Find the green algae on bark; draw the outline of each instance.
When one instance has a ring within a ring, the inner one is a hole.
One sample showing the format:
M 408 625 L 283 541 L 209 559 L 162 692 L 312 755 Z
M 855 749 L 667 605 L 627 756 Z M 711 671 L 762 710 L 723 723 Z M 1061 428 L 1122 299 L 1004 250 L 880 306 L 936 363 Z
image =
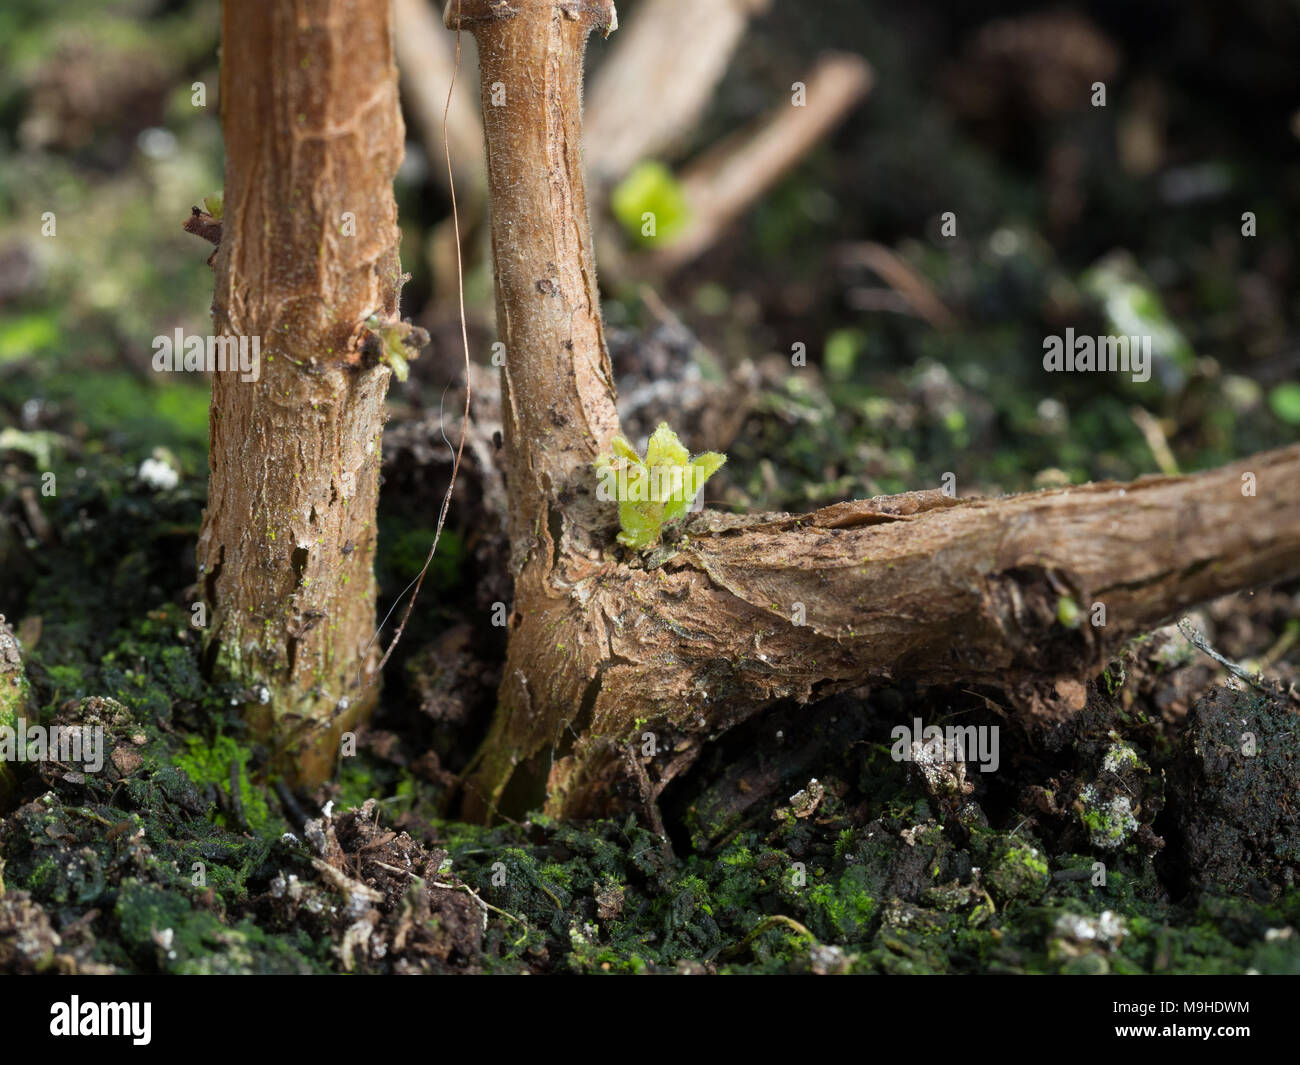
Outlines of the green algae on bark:
M 15 730 L 18 720 L 28 712 L 30 700 L 30 686 L 23 666 L 21 649 L 11 627 L 7 623 L 4 616 L 0 614 L 0 729 Z M 17 777 L 13 766 L 4 761 L 0 761 L 0 809 L 4 808 L 17 783 Z

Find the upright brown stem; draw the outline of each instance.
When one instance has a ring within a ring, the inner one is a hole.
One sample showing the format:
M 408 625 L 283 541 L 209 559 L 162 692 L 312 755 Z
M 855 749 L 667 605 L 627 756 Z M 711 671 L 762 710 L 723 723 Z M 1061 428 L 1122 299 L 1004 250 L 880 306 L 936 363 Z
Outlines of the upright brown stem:
M 499 340 L 503 346 L 503 408 L 515 597 L 509 652 L 495 732 L 509 734 L 531 719 L 549 737 L 567 719 L 535 714 L 532 691 L 541 684 L 549 704 L 553 697 L 568 705 L 574 718 L 593 667 L 590 642 L 564 637 L 574 623 L 564 568 L 570 556 L 589 552 L 611 522 L 610 508 L 595 499 L 592 463 L 619 430 L 612 375 L 603 331 L 581 157 L 582 54 L 592 28 L 608 33 L 617 22 L 612 0 L 449 0 L 444 18 L 449 28 L 473 31 L 478 44 L 487 152 Z M 469 795 L 470 808 L 481 814 L 494 803 L 514 768 L 514 746 L 491 739 L 484 746 L 486 760 Z
M 615 15 L 612 0 L 449 0 L 446 25 L 472 31 L 478 42 L 488 163 L 499 341 L 503 344 L 503 401 L 513 539 L 517 569 L 539 552 L 544 563 L 559 545 L 551 524 L 565 511 L 576 534 L 592 520 L 592 509 L 577 504 L 589 495 L 591 463 L 618 430 L 612 375 L 603 332 L 581 156 L 582 55 L 591 29 L 607 30 Z M 604 510 L 595 521 L 608 521 Z
M 199 566 L 209 612 L 206 665 L 216 675 L 243 685 L 247 712 L 259 733 L 273 741 L 279 766 L 291 779 L 308 785 L 327 777 L 335 761 L 338 734 L 361 718 L 374 700 L 374 654 L 365 652 L 375 623 L 374 550 L 383 403 L 391 371 L 384 365 L 363 366 L 358 346 L 368 316 L 396 317 L 401 282 L 393 182 L 403 151 L 389 0 L 226 0 L 223 6 L 221 102 L 227 156 L 223 232 L 215 263 L 214 329 L 220 335 L 260 339 L 260 376 L 254 382 L 230 372 L 214 374 L 210 450 L 210 496 L 199 543 Z

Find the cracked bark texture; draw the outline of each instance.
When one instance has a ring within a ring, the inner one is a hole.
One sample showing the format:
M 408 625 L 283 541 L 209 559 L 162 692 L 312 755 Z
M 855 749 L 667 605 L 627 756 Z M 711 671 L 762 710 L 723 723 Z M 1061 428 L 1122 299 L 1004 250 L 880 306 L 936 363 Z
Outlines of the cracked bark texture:
M 214 373 L 210 428 L 210 490 L 199 543 L 200 578 L 209 613 L 204 665 L 211 674 L 242 685 L 245 711 L 258 735 L 272 741 L 277 767 L 298 785 L 315 784 L 333 772 L 340 733 L 358 723 L 374 702 L 376 653 L 365 651 L 375 625 L 375 518 L 388 366 L 362 364 L 359 347 L 364 321 L 373 313 L 396 319 L 401 282 L 393 182 L 403 151 L 389 0 L 226 0 L 223 6 L 221 100 L 226 159 L 222 239 L 215 257 L 214 333 L 261 339 L 261 374 L 254 383 L 231 373 Z
M 575 744 L 549 768 L 551 803 L 568 813 L 602 813 L 613 796 L 627 740 L 653 731 L 664 754 L 648 769 L 660 779 L 701 741 L 781 698 L 805 703 L 863 684 L 896 683 L 987 685 L 1002 689 L 1018 713 L 1050 723 L 1084 707 L 1086 677 L 1097 674 L 1126 641 L 1213 597 L 1300 574 L 1300 450 L 1299 446 L 1252 457 L 1215 471 L 1188 477 L 1146 478 L 1127 485 L 1104 483 L 1002 498 L 954 500 L 935 490 L 840 504 L 805 515 L 740 519 L 707 514 L 693 520 L 675 553 L 653 571 L 604 564 L 570 572 L 571 594 L 592 620 L 570 636 L 595 668 Z M 514 721 L 509 732 L 526 752 L 558 741 L 535 719 Z M 1252 474 L 1257 495 L 1243 495 L 1243 474 Z

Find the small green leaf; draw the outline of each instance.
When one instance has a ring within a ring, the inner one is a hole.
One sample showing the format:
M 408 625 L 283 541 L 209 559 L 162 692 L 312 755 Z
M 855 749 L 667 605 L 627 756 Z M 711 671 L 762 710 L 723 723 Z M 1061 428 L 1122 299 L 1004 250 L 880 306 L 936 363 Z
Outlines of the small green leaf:
M 400 344 L 396 348 L 392 347 L 387 348 L 387 360 L 392 370 L 393 374 L 399 382 L 405 382 L 409 376 L 409 365 L 405 357 L 400 350 Z
M 683 517 L 696 498 L 706 482 L 726 461 L 726 456 L 717 452 L 707 452 L 693 458 L 686 468 L 691 471 L 689 477 L 682 477 L 683 487 L 679 494 L 675 494 L 665 507 L 665 521 L 672 521 Z
M 1275 386 L 1269 393 L 1269 404 L 1274 414 L 1282 421 L 1290 425 L 1300 425 L 1300 383 L 1290 382 Z
M 616 454 L 620 457 L 639 464 L 641 460 L 634 448 L 622 435 L 612 438 L 611 445 Z
M 409 359 L 418 353 L 420 346 L 429 340 L 426 332 L 398 319 L 388 320 L 372 314 L 366 321 L 366 326 L 380 340 L 382 347 L 381 360 L 389 365 L 399 382 L 405 382 L 409 376 Z M 408 347 L 408 339 L 414 338 L 418 341 L 414 347 Z
M 642 459 L 627 440 L 619 435 L 611 441 L 612 454 L 602 455 L 596 462 L 597 471 L 603 482 L 612 487 L 617 501 L 621 529 L 617 539 L 626 546 L 639 550 L 654 546 L 660 540 L 663 525 L 685 515 L 708 479 L 726 462 L 725 455 L 711 451 L 692 458 L 670 427 L 665 423 L 659 426 L 649 440 L 646 457 Z
M 1079 626 L 1081 613 L 1079 607 L 1071 597 L 1061 595 L 1058 599 L 1057 608 L 1057 620 L 1065 628 L 1074 629 Z
M 665 423 L 661 423 L 649 439 L 645 461 L 646 467 L 683 466 L 689 461 L 689 452 L 680 442 L 674 431 Z
M 611 208 L 616 218 L 630 236 L 639 241 L 648 243 L 657 238 L 671 237 L 684 228 L 689 219 L 689 209 L 684 191 L 670 170 L 660 162 L 644 162 L 633 169 L 629 175 L 613 189 L 610 200 Z M 646 234 L 646 214 L 654 216 L 654 238 Z
M 837 382 L 844 382 L 851 379 L 857 358 L 865 343 L 865 336 L 861 331 L 852 329 L 842 329 L 832 333 L 827 337 L 823 356 L 825 369 L 828 377 Z

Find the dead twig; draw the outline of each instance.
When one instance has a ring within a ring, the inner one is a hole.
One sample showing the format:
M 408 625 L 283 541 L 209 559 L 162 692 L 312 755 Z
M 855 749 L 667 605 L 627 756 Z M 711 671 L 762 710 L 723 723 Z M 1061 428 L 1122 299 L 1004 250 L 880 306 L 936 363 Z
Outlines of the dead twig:
M 910 311 L 937 329 L 951 329 L 956 323 L 955 318 L 927 280 L 889 248 L 876 242 L 863 242 L 848 246 L 841 251 L 841 261 L 847 264 L 865 266 L 878 275 L 903 302 Z M 859 309 L 863 309 L 862 289 L 849 292 L 849 302 Z
M 596 182 L 607 183 L 617 180 L 643 159 L 671 154 L 695 130 L 752 18 L 768 8 L 771 0 L 644 0 L 618 34 L 607 60 L 593 77 L 586 120 L 586 162 Z
M 789 100 L 784 101 L 752 127 L 718 145 L 685 169 L 680 179 L 691 219 L 688 229 L 650 257 L 653 267 L 667 273 L 682 267 L 715 243 L 721 235 L 845 118 L 870 90 L 874 78 L 870 65 L 859 55 L 835 52 L 821 59 L 807 78 L 803 106 L 792 106 Z
M 469 213 L 477 215 L 481 202 L 486 170 L 482 125 L 471 93 L 451 94 L 451 87 L 456 79 L 459 48 L 444 31 L 432 0 L 394 0 L 395 35 L 394 46 L 401 79 L 403 107 L 430 157 L 444 144 L 444 112 L 446 117 L 446 142 L 449 146 L 455 183 L 470 191 Z M 433 165 L 429 175 L 446 193 L 451 190 L 452 180 L 446 170 Z
M 1261 673 L 1253 675 L 1215 650 L 1201 632 L 1192 627 L 1188 619 L 1184 618 L 1178 622 L 1178 626 L 1185 638 L 1201 651 L 1219 663 L 1235 677 L 1263 692 L 1274 694 Z

